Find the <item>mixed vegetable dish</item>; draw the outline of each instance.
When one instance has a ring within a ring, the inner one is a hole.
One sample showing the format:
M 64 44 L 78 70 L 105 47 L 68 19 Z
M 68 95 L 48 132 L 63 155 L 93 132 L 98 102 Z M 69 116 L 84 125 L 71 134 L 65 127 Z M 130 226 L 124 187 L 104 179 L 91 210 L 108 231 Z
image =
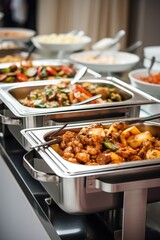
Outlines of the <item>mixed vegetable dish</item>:
M 61 142 L 50 146 L 62 157 L 66 160 L 72 163 L 87 165 L 99 165 L 114 164 L 139 160 L 160 158 L 160 140 L 151 134 L 150 131 L 140 131 L 136 125 L 129 126 L 122 122 L 114 123 L 108 128 L 99 123 L 93 124 L 88 127 L 83 127 L 79 132 L 73 131 L 66 131 L 61 137 Z
M 139 80 L 140 80 L 147 83 L 156 84 L 160 84 L 160 73 L 155 73 L 157 74 L 150 74 L 149 76 L 145 77 L 140 77 Z
M 12 64 L 8 67 L 0 69 L 0 82 L 9 83 L 19 82 L 23 82 L 41 80 L 48 80 L 60 78 L 70 78 L 74 77 L 77 71 L 74 67 L 73 64 L 67 65 L 62 65 L 58 66 L 52 65 L 43 65 L 37 66 L 33 65 L 32 61 L 25 61 L 25 60 L 20 63 L 20 67 L 16 64 Z
M 101 94 L 101 97 L 95 100 L 90 102 L 90 104 L 96 103 L 117 102 L 121 101 L 123 100 L 123 96 L 119 93 L 118 89 L 111 85 L 112 86 L 107 86 L 102 84 L 98 84 L 89 82 L 83 82 L 79 84 L 75 84 L 71 85 L 69 80 L 64 80 L 60 82 L 60 83 L 47 85 L 45 86 L 33 89 L 25 98 L 19 100 L 21 104 L 28 107 L 39 108 L 53 108 L 65 106 L 69 106 L 76 103 L 81 102 L 95 95 L 100 94 Z

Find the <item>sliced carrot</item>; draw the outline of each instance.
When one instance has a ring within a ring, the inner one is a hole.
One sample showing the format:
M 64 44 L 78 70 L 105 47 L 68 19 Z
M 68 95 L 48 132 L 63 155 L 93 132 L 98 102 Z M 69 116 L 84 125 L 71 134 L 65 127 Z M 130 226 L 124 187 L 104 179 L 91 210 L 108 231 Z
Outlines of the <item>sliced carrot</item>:
M 81 92 L 85 94 L 90 97 L 92 97 L 92 94 L 80 85 L 79 84 L 75 84 L 75 88 Z

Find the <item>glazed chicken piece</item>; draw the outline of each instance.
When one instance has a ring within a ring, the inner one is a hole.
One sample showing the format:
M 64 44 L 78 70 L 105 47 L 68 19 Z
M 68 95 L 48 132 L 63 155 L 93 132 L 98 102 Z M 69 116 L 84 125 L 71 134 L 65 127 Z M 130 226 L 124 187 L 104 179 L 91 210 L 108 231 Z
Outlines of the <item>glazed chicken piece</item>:
M 67 147 L 68 143 L 75 139 L 75 138 L 77 134 L 74 132 L 70 131 L 66 131 L 65 134 L 62 135 L 62 140 L 60 144 L 60 147 L 63 149 Z
M 86 152 L 79 152 L 81 153 L 77 153 L 75 156 L 78 162 L 81 163 L 86 163 L 90 161 L 90 155 Z
M 100 87 L 96 89 L 95 92 L 95 96 L 97 94 L 101 94 L 101 98 L 104 100 L 107 99 L 108 95 L 109 97 L 109 89 L 108 88 Z
M 109 150 L 107 150 L 103 152 L 98 155 L 96 161 L 99 165 L 103 165 L 108 164 L 111 162 L 111 151 Z
M 136 155 L 137 153 L 137 151 L 136 150 L 131 148 L 132 147 L 127 146 L 129 147 L 125 147 L 119 148 L 116 152 L 116 154 L 120 156 L 126 160 L 127 161 L 132 155 Z
M 115 152 L 110 151 L 112 150 L 107 150 L 103 152 L 104 153 L 99 154 L 96 160 L 96 162 L 100 165 L 108 164 L 110 163 L 114 164 L 121 163 L 125 161 L 126 160 Z
M 81 140 L 82 139 L 84 138 L 80 136 L 82 135 L 83 136 L 85 135 L 88 139 L 89 137 L 88 141 L 85 141 L 89 143 L 90 142 L 99 143 L 97 142 L 102 142 L 104 140 L 105 136 L 105 132 L 103 126 L 100 124 L 92 124 L 90 127 L 82 128 L 79 133 L 78 135 L 79 135 Z

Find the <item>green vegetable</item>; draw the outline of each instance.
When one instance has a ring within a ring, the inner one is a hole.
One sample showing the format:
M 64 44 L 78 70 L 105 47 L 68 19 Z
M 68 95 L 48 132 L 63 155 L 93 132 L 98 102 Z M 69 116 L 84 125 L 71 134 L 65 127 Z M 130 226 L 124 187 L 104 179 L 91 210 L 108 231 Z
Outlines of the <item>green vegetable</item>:
M 113 151 L 115 151 L 119 149 L 119 146 L 115 143 L 114 143 L 107 139 L 105 139 L 103 143 L 104 147 Z
M 15 77 L 11 76 L 8 76 L 5 80 L 5 82 L 10 83 L 16 82 L 15 81 Z
M 43 79 L 48 77 L 48 76 L 45 66 L 41 72 L 41 78 Z
M 34 101 L 34 107 L 39 108 L 46 108 L 47 107 L 45 103 L 42 103 L 42 100 L 38 100 L 40 99 Z
M 1 73 L 10 73 L 11 72 L 9 67 L 8 68 L 4 68 L 2 69 L 1 67 L 0 72 Z

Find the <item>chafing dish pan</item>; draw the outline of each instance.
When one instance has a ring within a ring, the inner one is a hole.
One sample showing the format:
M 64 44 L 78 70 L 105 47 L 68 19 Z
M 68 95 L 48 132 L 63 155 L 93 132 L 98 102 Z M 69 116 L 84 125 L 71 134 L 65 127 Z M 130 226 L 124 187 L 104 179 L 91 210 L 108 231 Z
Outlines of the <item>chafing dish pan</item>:
M 20 130 L 26 128 L 31 128 L 43 126 L 55 125 L 64 122 L 77 122 L 87 120 L 89 121 L 93 119 L 106 119 L 128 117 L 135 117 L 139 116 L 139 110 L 141 105 L 151 103 L 156 103 L 158 100 L 151 96 L 138 90 L 116 78 L 112 77 L 113 78 L 102 79 L 104 78 L 85 78 L 79 81 L 82 82 L 86 81 L 96 83 L 108 86 L 114 86 L 120 93 L 123 97 L 123 101 L 119 102 L 114 102 L 102 104 L 89 104 L 78 106 L 74 106 L 45 109 L 32 108 L 24 106 L 17 100 L 27 95 L 30 90 L 40 87 L 43 87 L 48 84 L 47 81 L 40 81 L 37 83 L 33 82 L 21 83 L 20 86 L 16 84 L 2 85 L 0 89 L 0 97 L 3 103 L 2 106 L 1 122 L 8 125 L 8 127 L 11 132 L 22 145 L 24 148 L 28 149 L 26 142 L 19 133 Z M 55 84 L 59 82 L 59 80 L 50 81 L 51 84 Z M 16 129 L 15 125 L 18 126 Z
M 24 156 L 24 165 L 26 168 L 35 179 L 39 180 L 44 187 L 56 203 L 65 211 L 71 213 L 81 213 L 101 211 L 101 210 L 117 208 L 121 207 L 123 198 L 122 192 L 126 191 L 130 191 L 138 189 L 157 187 L 160 186 L 160 159 L 145 160 L 129 162 L 125 162 L 118 164 L 112 164 L 97 166 L 85 166 L 68 162 L 62 158 L 50 147 L 44 148 L 43 147 L 36 149 L 36 152 L 31 151 Z M 28 129 L 23 129 L 21 132 L 30 144 L 33 146 L 44 141 L 46 134 L 57 129 L 56 125 L 55 127 L 48 127 Z M 151 132 L 154 136 L 160 137 L 160 124 L 149 122 L 147 123 L 137 123 L 136 125 L 139 129 L 144 131 L 147 130 Z M 71 124 L 67 126 L 63 133 L 67 130 L 79 131 L 83 126 L 88 126 L 87 122 L 82 124 L 76 125 Z M 112 122 L 103 122 L 103 126 L 110 126 Z
M 77 63 L 73 63 L 72 61 L 65 59 L 61 60 L 57 59 L 42 59 L 40 60 L 34 60 L 28 63 L 24 61 L 24 63 L 19 62 L 11 63 L 4 63 L 0 65 L 0 70 L 3 72 L 0 74 L 4 76 L 1 78 L 0 85 L 7 84 L 12 84 L 12 81 L 17 84 L 20 84 L 25 81 L 25 82 L 32 81 L 44 80 L 48 80 L 52 78 L 56 79 L 53 75 L 52 69 L 48 69 L 49 73 L 45 72 L 43 73 L 42 69 L 44 69 L 42 67 L 50 66 L 54 66 L 56 67 L 60 66 L 64 67 L 67 66 L 71 67 L 71 70 L 73 67 L 73 71 L 72 75 L 70 71 L 65 69 L 66 70 L 61 71 L 61 75 L 58 77 L 62 76 L 63 74 L 64 78 L 66 76 L 70 77 L 76 74 L 76 71 L 80 70 L 83 66 L 83 65 Z M 90 69 L 88 69 L 86 75 L 87 76 L 92 76 L 99 77 L 100 75 L 94 71 Z M 30 71 L 26 75 L 26 71 L 28 68 L 32 68 L 32 71 L 34 67 L 39 67 L 41 74 L 37 72 L 38 73 Z M 11 78 L 6 80 L 4 77 L 5 74 L 9 76 L 10 77 L 15 75 L 17 77 L 12 79 Z M 17 75 L 19 71 L 22 73 L 24 73 L 22 77 L 22 75 Z M 33 66 L 27 66 L 27 64 Z M 18 69 L 16 69 L 15 66 L 16 65 Z M 25 65 L 22 68 L 21 65 Z M 13 66 L 15 67 L 10 68 L 12 66 Z M 66 71 L 66 74 L 63 72 Z
M 19 100 L 24 98 L 33 90 L 38 88 L 42 88 L 48 85 L 47 81 L 42 81 L 38 84 L 34 82 L 21 84 L 21 86 L 12 85 L 10 86 L 2 86 L 1 90 L 0 91 L 1 96 L 1 100 L 6 103 L 6 105 L 10 107 L 13 113 L 16 115 L 18 111 L 18 116 L 22 117 L 40 115 L 53 114 L 53 115 L 70 112 L 73 113 L 73 111 L 85 110 L 89 111 L 95 109 L 115 107 L 125 106 L 131 104 L 135 105 L 135 103 L 142 102 L 144 101 L 144 98 L 143 98 L 136 93 L 132 93 L 130 90 L 126 89 L 122 86 L 119 85 L 115 82 L 111 82 L 104 79 L 83 79 L 85 80 L 80 80 L 79 83 L 85 82 L 89 82 L 101 85 L 102 87 L 104 86 L 111 87 L 115 87 L 122 97 L 122 101 L 116 102 L 109 102 L 101 104 L 89 104 L 78 106 L 71 106 L 73 105 L 63 107 L 49 108 L 39 108 L 27 107 L 22 104 L 21 104 Z M 50 84 L 54 85 L 60 82 L 60 80 L 53 80 L 55 81 L 50 81 L 49 85 Z M 79 117 L 78 113 L 77 112 L 77 117 Z

